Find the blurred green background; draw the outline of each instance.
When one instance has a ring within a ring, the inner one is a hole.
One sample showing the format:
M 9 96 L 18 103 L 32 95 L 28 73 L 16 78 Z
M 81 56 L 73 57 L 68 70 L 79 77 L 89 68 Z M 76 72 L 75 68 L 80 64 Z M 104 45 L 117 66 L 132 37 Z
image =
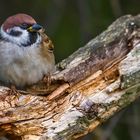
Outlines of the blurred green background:
M 42 25 L 46 28 L 47 35 L 51 38 L 55 46 L 55 50 L 56 62 L 58 62 L 65 58 L 80 47 L 84 46 L 88 41 L 103 31 L 117 18 L 123 15 L 128 14 L 136 15 L 136 14 L 140 13 L 140 0 L 0 0 L 0 24 L 9 16 L 18 13 L 26 13 L 32 16 Z M 88 135 L 81 139 L 84 140 L 140 140 L 140 102 L 139 100 L 128 108 L 122 111 L 116 116 L 111 119 L 100 127 L 93 133 Z

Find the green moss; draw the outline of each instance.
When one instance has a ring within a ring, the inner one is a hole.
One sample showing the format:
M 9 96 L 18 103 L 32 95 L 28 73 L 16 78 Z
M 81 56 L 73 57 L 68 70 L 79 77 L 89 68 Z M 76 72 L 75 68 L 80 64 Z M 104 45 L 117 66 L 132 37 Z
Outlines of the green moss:
M 124 75 L 121 77 L 122 81 L 122 86 L 121 84 L 122 89 L 128 88 L 139 83 L 140 83 L 140 71 L 138 71 L 133 73 L 132 73 L 128 75 Z
M 136 85 L 131 88 L 129 88 L 127 89 L 125 94 L 121 97 L 121 100 L 119 100 L 118 105 L 118 106 L 122 107 L 121 108 L 126 106 L 136 99 L 136 97 L 137 99 L 139 95 L 140 97 L 140 84 L 138 84 Z
M 90 123 L 88 119 L 86 118 L 88 117 L 81 117 L 77 119 L 77 122 L 72 123 L 74 124 L 69 124 L 67 129 L 65 129 L 65 130 L 58 133 L 57 134 L 55 138 L 56 140 L 60 140 L 65 138 L 63 137 L 67 137 L 67 140 L 71 140 L 73 136 L 74 135 L 82 133 L 86 130 L 84 129 L 88 129 L 86 128 L 88 127 Z

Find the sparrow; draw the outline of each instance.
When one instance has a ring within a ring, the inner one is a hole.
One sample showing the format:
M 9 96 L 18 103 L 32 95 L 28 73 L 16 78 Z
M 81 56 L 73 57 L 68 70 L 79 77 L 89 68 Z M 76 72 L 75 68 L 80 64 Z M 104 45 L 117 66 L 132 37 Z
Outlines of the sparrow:
M 48 76 L 54 72 L 55 68 L 55 60 L 53 52 L 54 47 L 51 40 L 49 38 L 44 32 L 44 28 L 40 25 L 30 16 L 26 14 L 20 13 L 15 15 L 14 15 L 7 18 L 1 26 L 0 29 L 0 82 L 8 86 L 11 85 L 15 85 L 15 86 L 20 88 L 37 83 L 39 81 L 45 76 Z

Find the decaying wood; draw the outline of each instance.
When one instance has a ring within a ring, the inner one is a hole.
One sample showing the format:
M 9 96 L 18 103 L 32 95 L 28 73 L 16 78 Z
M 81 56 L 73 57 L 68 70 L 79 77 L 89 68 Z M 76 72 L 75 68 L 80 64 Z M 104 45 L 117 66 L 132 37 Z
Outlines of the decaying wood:
M 57 70 L 51 78 L 52 82 L 48 88 L 46 83 L 40 82 L 35 85 L 28 87 L 26 91 L 19 91 L 16 95 L 11 93 L 7 87 L 0 87 L 0 134 L 2 135 L 6 134 L 10 136 L 20 136 L 16 139 L 29 140 L 64 140 L 75 139 L 87 134 L 89 132 L 93 131 L 96 127 L 116 113 L 121 109 L 125 107 L 135 100 L 140 96 L 140 15 L 136 16 L 132 16 L 128 15 L 120 18 L 111 25 L 107 30 L 71 55 L 57 65 Z

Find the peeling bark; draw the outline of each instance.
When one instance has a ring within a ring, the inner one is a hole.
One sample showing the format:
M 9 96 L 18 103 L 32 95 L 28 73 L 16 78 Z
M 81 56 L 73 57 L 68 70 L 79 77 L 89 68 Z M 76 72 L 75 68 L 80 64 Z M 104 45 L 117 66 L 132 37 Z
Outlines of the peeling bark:
M 140 96 L 140 15 L 136 16 L 127 15 L 122 17 L 117 20 L 102 33 L 83 47 L 78 50 L 57 65 L 57 70 L 51 78 L 52 82 L 49 87 L 42 81 L 28 88 L 24 91 L 18 90 L 19 93 L 11 95 L 8 87 L 0 87 L 0 134 L 2 135 L 6 134 L 20 138 L 23 140 L 66 140 L 78 138 L 92 131 L 99 125 L 123 108 L 127 106 L 134 101 Z

